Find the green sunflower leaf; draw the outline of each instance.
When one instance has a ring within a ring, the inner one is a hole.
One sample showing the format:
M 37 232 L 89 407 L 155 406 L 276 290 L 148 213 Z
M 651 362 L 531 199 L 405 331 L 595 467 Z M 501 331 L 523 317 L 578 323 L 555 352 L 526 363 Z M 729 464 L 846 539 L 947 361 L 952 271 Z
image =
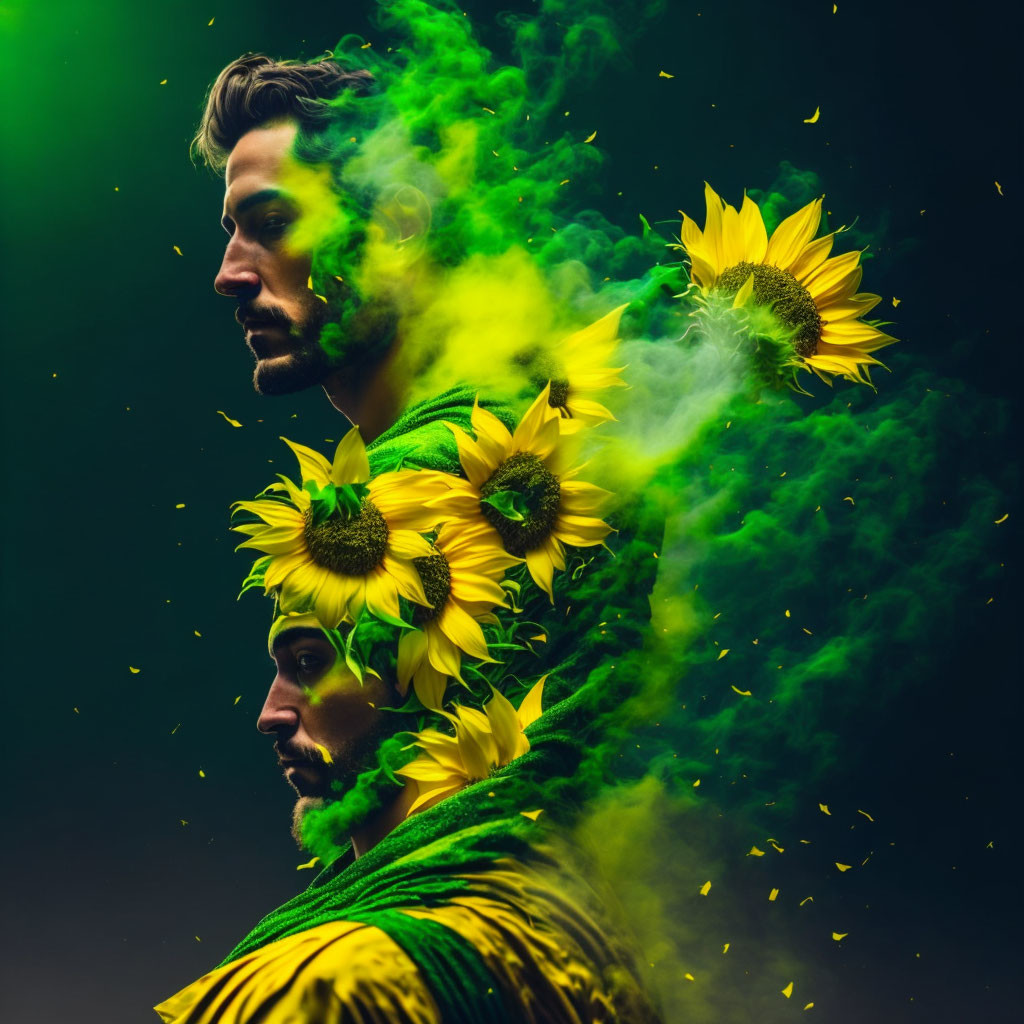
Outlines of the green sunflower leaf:
M 494 492 L 491 496 L 482 499 L 482 503 L 487 503 L 496 509 L 506 518 L 512 521 L 521 522 L 525 520 L 528 509 L 524 496 L 517 491 L 508 490 Z
M 248 590 L 263 586 L 266 572 L 274 557 L 268 555 L 254 562 L 247 576 L 243 581 L 242 587 L 238 595 L 238 599 Z

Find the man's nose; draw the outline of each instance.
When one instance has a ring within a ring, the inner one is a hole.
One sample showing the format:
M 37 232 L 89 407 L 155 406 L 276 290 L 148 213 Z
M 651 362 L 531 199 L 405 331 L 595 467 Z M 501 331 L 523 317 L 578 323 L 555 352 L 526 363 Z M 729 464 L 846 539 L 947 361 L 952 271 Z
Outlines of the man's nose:
M 297 706 L 294 699 L 298 692 L 296 688 L 283 683 L 278 675 L 274 680 L 268 693 L 263 707 L 257 721 L 257 729 L 264 734 L 291 734 L 297 729 L 300 720 Z
M 214 287 L 219 294 L 230 297 L 243 298 L 252 298 L 258 293 L 261 283 L 260 278 L 250 261 L 246 259 L 244 250 L 232 240 L 227 246 L 221 266 L 215 278 Z

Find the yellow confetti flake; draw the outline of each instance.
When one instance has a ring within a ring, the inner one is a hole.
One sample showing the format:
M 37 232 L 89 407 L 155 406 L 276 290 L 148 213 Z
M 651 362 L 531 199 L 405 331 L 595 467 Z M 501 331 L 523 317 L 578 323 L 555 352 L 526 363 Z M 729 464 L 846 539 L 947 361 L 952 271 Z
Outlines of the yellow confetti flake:
M 748 690 L 745 691 L 738 688 L 734 685 L 730 684 L 733 691 L 739 695 L 743 696 L 748 697 L 752 695 L 752 691 Z
M 558 183 L 560 184 L 558 185 L 563 186 L 567 184 L 570 183 L 571 179 L 564 179 Z
M 200 778 L 204 778 L 206 777 L 205 772 L 203 769 L 199 769 L 198 774 Z
M 367 43 L 361 45 L 360 49 L 367 49 L 373 46 L 371 42 L 367 42 Z
M 177 509 L 183 509 L 186 507 L 185 503 L 179 503 L 175 505 L 176 510 Z
M 819 803 L 819 808 L 821 811 L 823 813 L 830 816 L 831 813 L 827 804 Z
M 593 131 L 584 141 L 585 144 L 591 142 L 595 139 L 597 135 L 597 131 Z
M 182 826 L 183 827 L 187 826 L 188 824 L 188 820 L 184 819 L 179 819 Z
M 766 841 L 780 854 L 784 852 L 784 848 L 779 845 L 775 840 L 770 838 Z
M 699 890 L 701 895 L 707 896 L 711 890 L 712 884 L 710 880 L 704 883 Z
M 180 727 L 181 723 L 180 722 L 176 724 L 176 725 L 171 731 L 170 735 L 174 735 Z
M 767 899 L 772 902 L 776 901 L 779 893 L 779 888 L 772 888 Z
M 814 114 L 809 118 L 803 119 L 803 123 L 813 124 L 818 122 L 820 115 L 820 107 L 816 107 Z
M 308 870 L 313 868 L 321 862 L 319 856 L 315 856 L 310 860 L 296 866 L 296 870 Z
M 673 74 L 668 73 L 663 70 L 659 70 L 659 78 L 671 79 L 675 77 Z
M 811 845 L 811 841 L 805 839 L 801 839 L 798 841 L 802 844 L 807 845 Z
M 215 18 L 211 18 L 209 22 L 208 23 L 208 27 L 212 26 L 214 23 Z
M 201 638 L 202 634 L 198 630 L 194 630 L 194 635 Z
M 77 706 L 73 706 L 73 709 L 74 713 L 79 714 L 80 712 L 78 707 Z
M 784 614 L 786 618 L 790 618 L 791 617 L 791 613 L 789 609 L 786 609 Z
M 808 896 L 798 903 L 800 907 L 804 906 L 807 902 L 813 902 L 813 896 Z
M 838 8 L 836 4 L 834 2 L 833 7 L 833 14 L 837 13 Z M 814 1004 L 809 1004 L 812 1005 Z
M 1000 518 L 994 521 L 994 524 L 997 525 L 1001 524 L 1006 521 L 1009 517 L 1009 513 L 1006 513 Z
M 759 643 L 759 638 L 755 638 L 751 641 L 753 645 L 758 645 Z
M 730 944 L 731 943 L 727 942 L 723 944 L 723 955 L 727 953 L 729 948 L 730 948 Z
M 855 505 L 855 501 L 853 497 L 851 496 L 847 496 L 843 498 L 844 501 L 848 501 L 852 504 L 850 505 Z
M 814 1003 L 813 1001 L 806 1004 L 803 1009 L 806 1011 L 814 1007 Z
M 531 641 L 546 643 L 547 642 L 547 638 L 546 634 L 538 634 L 538 635 L 527 638 Z
M 751 849 L 746 856 L 754 856 L 759 857 L 764 856 L 764 851 L 761 850 L 754 845 Z
M 161 80 L 159 84 L 162 85 L 163 85 L 167 84 L 168 80 L 166 79 L 162 80 Z
M 688 972 L 684 974 L 684 977 L 688 980 L 692 982 L 696 980 L 695 979 L 694 976 L 690 973 Z
M 1000 196 L 1004 194 L 1001 186 L 999 182 L 995 180 L 994 184 Z
M 901 301 L 902 300 L 896 297 L 893 297 L 891 301 L 894 308 L 898 307 Z
M 234 699 L 233 706 L 238 704 L 241 699 L 241 694 Z
M 701 785 L 701 780 L 698 778 L 693 782 L 692 786 L 693 788 L 697 788 Z
M 324 763 L 329 765 L 333 763 L 333 759 L 326 747 L 318 743 L 314 743 L 314 745 L 321 756 Z
M 835 862 L 835 865 L 840 872 L 844 872 L 850 869 L 851 865 L 839 863 L 840 862 Z
M 858 808 L 857 812 L 867 818 L 869 821 L 874 822 L 874 818 L 867 812 Z
M 174 244 L 173 249 L 179 256 L 183 254 L 179 246 L 175 245 Z
M 140 668 L 132 666 L 129 666 L 129 671 L 133 674 L 139 674 L 141 670 Z
M 727 648 L 720 650 L 717 660 L 721 660 L 723 658 L 728 654 L 730 649 Z
M 194 937 L 197 942 L 201 942 L 200 936 L 196 935 Z
M 531 820 L 536 821 L 543 812 L 543 808 L 531 811 L 521 811 L 520 814 L 525 817 Z
M 840 941 L 850 933 L 843 933 L 833 932 L 832 935 L 833 940 Z
M 809 635 L 813 635 L 812 631 L 811 631 L 805 627 L 802 627 L 802 631 L 806 634 Z
M 793 992 L 794 983 L 791 981 L 786 987 L 781 990 L 781 994 L 783 994 L 787 999 L 790 998 Z

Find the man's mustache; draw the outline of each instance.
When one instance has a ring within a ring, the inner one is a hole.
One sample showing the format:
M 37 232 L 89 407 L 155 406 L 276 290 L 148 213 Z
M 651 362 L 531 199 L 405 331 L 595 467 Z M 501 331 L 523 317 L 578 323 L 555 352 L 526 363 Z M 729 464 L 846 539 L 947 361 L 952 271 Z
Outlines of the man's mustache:
M 292 323 L 291 319 L 279 307 L 269 306 L 259 306 L 252 304 L 240 304 L 236 310 L 234 316 L 238 324 L 244 327 L 247 321 L 251 321 L 275 325 L 290 328 Z

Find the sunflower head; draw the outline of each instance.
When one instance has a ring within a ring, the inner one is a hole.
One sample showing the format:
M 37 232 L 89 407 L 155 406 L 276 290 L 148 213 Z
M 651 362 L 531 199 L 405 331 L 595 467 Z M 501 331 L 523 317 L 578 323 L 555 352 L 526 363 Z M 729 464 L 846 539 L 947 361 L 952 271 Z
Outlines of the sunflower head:
M 879 330 L 880 324 L 859 319 L 880 302 L 880 296 L 857 291 L 861 280 L 860 251 L 829 258 L 836 233 L 815 239 L 821 218 L 821 199 L 814 200 L 781 222 L 769 238 L 759 207 L 745 194 L 740 211 L 722 201 L 708 184 L 705 191 L 707 213 L 703 231 L 684 213 L 680 242 L 673 246 L 685 251 L 690 261 L 691 277 L 699 292 L 697 316 L 714 319 L 724 314 L 745 342 L 757 375 L 773 383 L 794 384 L 796 369 L 811 370 L 828 383 L 835 374 L 870 385 L 869 366 L 882 364 L 870 353 L 897 340 Z

